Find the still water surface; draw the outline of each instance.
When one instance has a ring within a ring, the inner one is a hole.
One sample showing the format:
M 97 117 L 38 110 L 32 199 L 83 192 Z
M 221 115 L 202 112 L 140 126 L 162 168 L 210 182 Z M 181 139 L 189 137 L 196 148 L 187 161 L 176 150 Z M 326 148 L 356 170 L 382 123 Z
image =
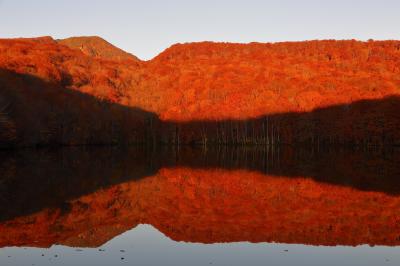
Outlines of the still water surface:
M 58 150 L 24 151 L 0 154 L 0 265 L 259 265 L 400 265 L 400 157 L 397 151 L 363 151 L 290 149 L 222 148 L 215 149 L 165 149 L 69 148 Z

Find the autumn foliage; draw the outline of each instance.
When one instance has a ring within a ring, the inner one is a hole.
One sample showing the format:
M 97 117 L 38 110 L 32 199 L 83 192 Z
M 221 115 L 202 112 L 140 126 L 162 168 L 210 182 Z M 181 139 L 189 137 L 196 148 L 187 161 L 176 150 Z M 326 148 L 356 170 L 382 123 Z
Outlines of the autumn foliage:
M 137 57 L 122 50 L 114 46 L 103 39 L 99 37 L 95 36 L 89 37 L 72 37 L 64 39 L 56 40 L 59 43 L 67 46 L 74 49 L 77 49 L 83 52 L 83 53 L 92 57 L 99 58 L 114 60 L 119 61 L 140 61 Z
M 17 124 L 15 143 L 28 143 L 18 132 L 25 130 L 23 122 L 18 122 L 24 111 L 36 101 L 46 97 L 41 91 L 60 89 L 67 93 L 72 91 L 91 96 L 95 101 L 127 107 L 120 119 L 112 125 L 97 126 L 114 132 L 103 138 L 90 141 L 85 136 L 74 137 L 79 143 L 106 142 L 116 139 L 120 142 L 159 142 L 177 144 L 189 143 L 248 144 L 306 143 L 312 145 L 328 145 L 337 144 L 370 146 L 399 144 L 400 115 L 398 111 L 400 90 L 400 41 L 337 41 L 333 40 L 277 43 L 254 43 L 244 44 L 204 42 L 173 45 L 150 61 L 141 61 L 98 38 L 75 38 L 55 41 L 49 38 L 0 40 L 1 99 L 14 104 L 14 112 L 8 113 L 12 123 Z M 76 117 L 90 112 L 100 120 L 108 120 L 107 124 L 113 123 L 112 118 L 107 116 L 107 107 L 100 113 L 90 105 L 78 104 L 71 100 L 71 108 L 77 108 Z M 144 111 L 136 127 L 141 130 L 126 129 L 131 109 Z M 98 135 L 91 125 L 97 119 L 87 119 L 84 132 L 67 133 L 72 136 L 77 134 Z M 45 102 L 40 109 L 33 108 L 36 116 L 48 116 Z M 27 76 L 37 79 L 42 88 L 34 89 Z M 57 142 L 67 144 L 73 142 L 58 136 Z M 35 99 L 26 96 L 34 90 L 36 94 Z M 25 98 L 24 107 L 18 101 Z M 62 127 L 71 127 L 66 121 Z M 44 123 L 45 131 L 51 127 Z M 132 131 L 136 132 L 134 137 L 129 137 Z M 57 102 L 49 97 L 48 102 Z M 58 124 L 60 118 L 56 115 Z

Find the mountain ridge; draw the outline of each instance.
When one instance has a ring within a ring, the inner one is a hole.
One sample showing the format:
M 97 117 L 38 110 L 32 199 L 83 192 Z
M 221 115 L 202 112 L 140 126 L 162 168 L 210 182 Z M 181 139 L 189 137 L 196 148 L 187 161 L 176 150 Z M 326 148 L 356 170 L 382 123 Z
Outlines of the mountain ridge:
M 90 56 L 119 61 L 126 60 L 141 61 L 137 57 L 113 45 L 104 39 L 98 36 L 81 36 L 77 37 L 71 37 L 63 39 L 58 39 L 54 41 L 67 46 L 73 49 L 77 49 L 81 51 L 85 54 Z
M 308 143 L 320 138 L 330 143 L 334 138 L 346 143 L 355 138 L 357 143 L 364 142 L 386 143 L 388 138 L 396 140 L 398 132 L 397 125 L 400 118 L 391 110 L 394 103 L 381 105 L 370 112 L 350 108 L 352 103 L 363 101 L 383 101 L 400 95 L 400 41 L 394 41 L 318 41 L 245 44 L 202 42 L 173 45 L 149 61 L 133 60 L 112 60 L 107 56 L 91 55 L 58 43 L 47 37 L 38 39 L 16 39 L 0 40 L 0 68 L 9 73 L 3 77 L 4 90 L 18 99 L 24 98 L 10 79 L 11 74 L 26 75 L 40 79 L 46 84 L 92 96 L 96 99 L 131 108 L 139 109 L 152 114 L 159 120 L 180 123 L 199 122 L 196 126 L 186 132 L 182 139 L 177 132 L 173 142 L 189 143 L 221 138 L 213 135 L 220 130 L 201 129 L 208 120 L 219 123 L 224 137 L 242 134 L 247 135 L 241 141 L 265 134 L 261 131 L 265 122 L 253 122 L 254 132 L 250 133 L 245 124 L 233 128 L 231 121 L 247 121 L 279 114 L 316 113 L 313 111 L 336 106 L 345 106 L 335 109 L 336 114 L 325 113 L 319 120 L 328 121 L 338 119 L 328 133 L 311 115 L 305 116 L 297 127 L 313 128 Z M 299 129 L 291 128 L 292 122 L 283 117 L 273 123 L 274 135 L 278 129 L 284 135 L 280 142 L 293 143 L 292 137 Z M 14 115 L 24 113 L 23 108 L 15 114 L 9 114 L 12 121 L 20 119 Z M 25 83 L 25 91 L 33 90 L 24 77 L 19 76 Z M 360 130 L 362 135 L 350 137 L 352 133 Z M 10 98 L 0 91 L 0 98 Z M 25 99 L 29 106 L 33 100 Z M 230 123 L 229 129 L 223 123 Z M 150 131 L 156 130 L 152 125 Z M 348 133 L 343 133 L 343 127 Z

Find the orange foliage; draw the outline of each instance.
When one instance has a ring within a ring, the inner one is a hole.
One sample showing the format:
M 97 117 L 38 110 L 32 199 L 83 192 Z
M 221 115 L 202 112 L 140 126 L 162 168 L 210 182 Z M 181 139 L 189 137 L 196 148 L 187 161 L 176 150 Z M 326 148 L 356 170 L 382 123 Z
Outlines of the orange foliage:
M 140 60 L 136 57 L 114 46 L 103 39 L 99 37 L 95 36 L 91 36 L 89 37 L 73 37 L 65 39 L 57 40 L 57 42 L 67 46 L 71 48 L 81 50 L 85 54 L 93 57 L 113 60 L 122 61 L 130 60 L 133 61 L 138 61 Z
M 124 53 L 99 38 L 61 40 L 57 42 L 48 37 L 37 39 L 0 40 L 0 68 L 17 73 L 33 75 L 47 82 L 58 83 L 63 87 L 92 95 L 99 99 L 105 100 L 153 113 L 163 121 L 176 122 L 246 120 L 279 114 L 298 113 L 311 113 L 317 110 L 337 106 L 341 108 L 361 100 L 381 100 L 387 97 L 400 95 L 400 41 L 373 41 L 367 42 L 330 40 L 266 44 L 258 43 L 242 44 L 205 42 L 174 45 L 150 61 L 130 60 L 118 60 Z M 353 125 L 358 120 L 346 121 L 343 116 L 356 115 L 334 111 L 335 115 L 320 118 L 327 121 L 342 117 L 331 130 L 346 130 L 352 132 L 353 127 L 362 127 L 364 131 L 353 136 L 335 134 L 310 122 L 304 123 L 303 127 L 318 128 L 309 139 L 323 139 L 330 142 L 333 138 L 360 143 L 370 143 L 368 130 L 377 131 L 383 121 L 376 121 L 376 114 L 368 114 L 369 110 L 360 110 L 365 112 L 364 123 L 370 124 L 368 129 L 361 125 Z M 377 110 L 386 117 L 392 117 L 383 125 L 392 139 L 397 139 L 397 128 L 390 128 L 390 124 L 398 124 L 400 118 L 384 110 Z M 294 135 L 297 130 L 289 127 L 292 122 L 282 119 L 279 126 L 282 133 L 281 142 L 291 143 L 294 139 L 285 135 Z M 186 137 L 187 141 L 205 141 L 199 134 L 200 128 L 186 134 L 197 136 Z M 380 133 L 372 138 L 383 138 Z M 64 45 L 79 49 L 75 50 Z

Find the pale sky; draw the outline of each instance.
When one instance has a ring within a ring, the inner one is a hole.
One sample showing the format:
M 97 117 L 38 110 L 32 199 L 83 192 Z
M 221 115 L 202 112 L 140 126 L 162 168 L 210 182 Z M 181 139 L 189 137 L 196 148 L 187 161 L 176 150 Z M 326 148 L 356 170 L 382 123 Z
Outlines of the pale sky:
M 174 43 L 201 41 L 248 42 L 267 42 L 321 39 L 400 39 L 400 0 L 319 0 L 263 0 L 246 0 L 240 1 L 230 0 L 180 0 L 147 0 L 141 1 L 107 0 L 0 0 L 0 38 L 23 37 L 32 37 L 49 35 L 55 38 L 63 38 L 72 36 L 97 35 L 102 37 L 117 46 L 143 59 L 150 59 Z

